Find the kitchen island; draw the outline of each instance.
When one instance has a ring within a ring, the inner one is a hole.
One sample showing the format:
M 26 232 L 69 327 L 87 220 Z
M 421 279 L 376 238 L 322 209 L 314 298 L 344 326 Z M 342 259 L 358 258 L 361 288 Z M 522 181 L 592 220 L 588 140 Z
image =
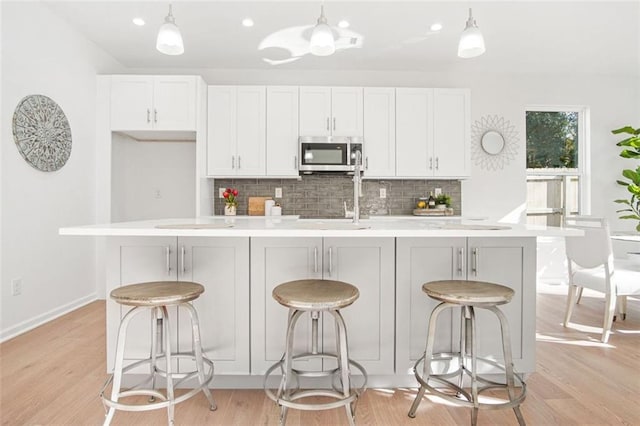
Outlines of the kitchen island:
M 287 311 L 270 297 L 273 287 L 285 281 L 310 278 L 336 279 L 352 283 L 360 289 L 360 298 L 343 312 L 349 331 L 350 356 L 367 368 L 371 386 L 416 386 L 410 368 L 424 349 L 428 316 L 436 303 L 421 292 L 421 285 L 428 281 L 446 279 L 469 279 L 499 283 L 515 290 L 513 301 L 502 308 L 510 322 L 515 367 L 519 372 L 528 373 L 535 370 L 535 333 L 536 237 L 572 235 L 580 231 L 459 219 L 367 219 L 355 224 L 348 220 L 320 220 L 289 217 L 203 217 L 187 219 L 169 219 L 61 228 L 62 235 L 106 236 L 106 293 L 119 286 L 136 282 L 162 280 L 195 281 L 203 284 L 207 290 L 195 303 L 200 317 L 204 350 L 216 365 L 216 387 L 262 387 L 262 375 L 270 365 L 279 360 L 283 352 Z M 491 316 L 478 312 L 479 354 L 501 360 L 498 322 Z M 126 356 L 133 361 L 147 356 L 150 345 L 149 317 L 131 325 Z M 439 320 L 436 350 L 445 352 L 457 349 L 458 316 L 450 315 Z M 126 308 L 107 300 L 107 369 L 112 368 L 116 331 Z M 187 321 L 173 322 L 172 338 L 180 350 L 188 350 L 191 344 Z M 323 318 L 320 340 L 325 350 L 331 350 L 334 340 L 332 319 Z M 298 342 L 304 342 L 305 333 L 310 336 L 310 327 L 299 327 Z M 306 368 L 328 368 L 320 363 Z

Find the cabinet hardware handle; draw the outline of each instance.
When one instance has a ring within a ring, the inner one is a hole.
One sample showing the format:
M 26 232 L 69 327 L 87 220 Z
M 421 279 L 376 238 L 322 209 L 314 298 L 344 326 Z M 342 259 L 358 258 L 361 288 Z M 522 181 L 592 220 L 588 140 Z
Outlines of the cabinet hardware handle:
M 368 157 L 369 156 L 365 157 L 365 170 L 368 170 Z
M 166 265 L 167 276 L 171 274 L 170 257 L 170 248 L 169 246 L 165 246 Z
M 238 156 L 238 169 L 242 168 L 241 167 L 241 156 Z
M 429 169 L 432 170 L 433 168 L 433 157 L 430 157 L 430 162 Z
M 231 161 L 232 165 L 232 169 L 235 169 L 235 156 L 232 156 L 231 160 L 233 161 Z
M 181 246 L 181 265 L 182 275 L 184 275 L 186 271 L 185 262 L 185 247 L 183 246 Z
M 314 247 L 314 272 L 317 273 L 318 271 L 318 248 L 316 247 Z
M 472 270 L 472 271 L 477 278 L 478 275 L 478 265 L 479 249 L 477 248 L 473 248 L 472 253 L 473 253 Z
M 297 162 L 297 156 L 294 156 L 294 168 L 296 171 L 298 167 Z
M 439 157 L 436 157 L 436 161 L 435 165 L 436 163 L 435 167 L 437 171 L 439 168 Z
M 335 132 L 336 128 L 336 119 L 337 118 L 333 117 L 333 129 Z
M 150 123 L 151 122 L 150 115 L 150 109 L 147 108 L 147 123 Z
M 326 130 L 329 131 L 330 129 L 330 121 L 329 117 L 327 117 L 326 122 Z
M 463 273 L 463 266 L 464 252 L 463 248 L 458 248 L 458 265 L 457 269 L 458 275 L 462 275 Z
M 157 109 L 154 109 L 154 122 L 157 123 L 158 121 L 158 114 Z
M 331 276 L 333 270 L 332 259 L 332 247 L 330 247 L 329 250 L 329 275 Z

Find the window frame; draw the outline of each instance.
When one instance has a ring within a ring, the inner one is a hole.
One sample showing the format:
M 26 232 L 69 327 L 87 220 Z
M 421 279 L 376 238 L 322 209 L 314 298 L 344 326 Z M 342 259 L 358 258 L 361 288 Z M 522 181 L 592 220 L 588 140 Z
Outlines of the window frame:
M 524 112 L 525 126 L 525 153 L 526 151 L 526 117 L 528 112 L 578 112 L 578 169 L 552 168 L 544 168 L 536 169 L 526 168 L 526 177 L 533 176 L 578 176 L 579 182 L 579 204 L 580 214 L 588 216 L 591 212 L 591 174 L 590 123 L 590 113 L 589 108 L 583 105 L 527 105 Z

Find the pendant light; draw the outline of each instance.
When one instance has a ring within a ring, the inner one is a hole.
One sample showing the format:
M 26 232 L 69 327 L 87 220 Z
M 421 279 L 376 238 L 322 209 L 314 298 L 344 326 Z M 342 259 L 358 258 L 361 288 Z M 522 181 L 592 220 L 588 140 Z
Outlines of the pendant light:
M 462 58 L 473 58 L 481 55 L 486 51 L 485 46 L 484 39 L 472 15 L 472 9 L 469 7 L 469 17 L 466 23 L 466 26 L 460 38 L 458 49 L 458 56 Z
M 164 54 L 171 55 L 180 55 L 184 53 L 184 46 L 181 34 L 179 29 L 175 23 L 175 19 L 172 14 L 172 7 L 170 3 L 169 8 L 169 12 L 159 30 L 157 38 L 156 49 Z
M 335 42 L 332 30 L 331 30 L 324 15 L 324 7 L 322 4 L 321 9 L 321 14 L 317 21 L 317 23 L 312 32 L 310 43 L 310 50 L 313 55 L 320 56 L 327 56 L 332 55 L 335 51 Z

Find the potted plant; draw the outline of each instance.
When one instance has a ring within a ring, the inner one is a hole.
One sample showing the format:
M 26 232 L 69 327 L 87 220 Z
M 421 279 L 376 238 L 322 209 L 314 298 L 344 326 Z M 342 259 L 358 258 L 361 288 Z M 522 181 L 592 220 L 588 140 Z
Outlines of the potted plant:
M 436 197 L 436 208 L 440 209 L 444 209 L 450 207 L 451 205 L 451 198 L 449 195 L 442 193 Z
M 223 194 L 225 201 L 224 215 L 236 215 L 237 207 L 238 203 L 237 199 L 238 193 L 237 189 L 231 188 L 227 188 Z
M 623 169 L 622 176 L 627 180 L 617 180 L 618 184 L 625 187 L 630 194 L 629 199 L 618 199 L 614 201 L 619 204 L 623 204 L 627 207 L 617 211 L 619 213 L 624 213 L 619 217 L 622 219 L 629 219 L 637 221 L 636 230 L 640 233 L 640 164 L 634 169 Z M 635 129 L 629 125 L 612 131 L 613 134 L 625 134 L 630 136 L 616 144 L 617 146 L 625 148 L 620 152 L 620 157 L 636 160 L 640 159 L 640 128 Z

